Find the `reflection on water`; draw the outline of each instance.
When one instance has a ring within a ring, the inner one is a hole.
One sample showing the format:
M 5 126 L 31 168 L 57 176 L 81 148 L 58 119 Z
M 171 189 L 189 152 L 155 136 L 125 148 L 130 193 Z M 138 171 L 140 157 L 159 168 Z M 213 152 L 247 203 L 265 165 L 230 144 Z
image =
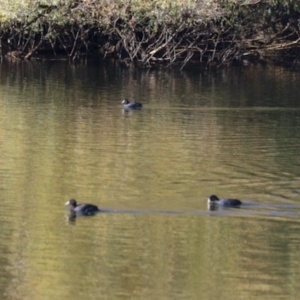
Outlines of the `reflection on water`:
M 300 109 L 297 98 L 299 75 L 276 68 L 219 70 L 214 72 L 163 70 L 152 71 L 123 69 L 113 65 L 94 64 L 88 65 L 72 65 L 65 63 L 50 63 L 3 64 L 0 69 L 0 196 L 2 206 L 0 213 L 0 239 L 0 293 L 3 299 L 67 299 L 71 294 L 73 299 L 234 299 L 247 298 L 272 299 L 276 298 L 289 299 L 296 297 L 299 273 L 298 238 L 300 213 L 299 192 L 300 173 L 299 168 Z M 64 203 L 73 196 L 81 202 L 94 203 L 106 211 L 91 217 L 73 217 L 65 210 Z M 244 205 L 238 209 L 207 210 L 206 198 L 211 194 L 242 199 Z M 143 103 L 142 110 L 126 112 L 122 110 L 121 100 L 126 97 Z

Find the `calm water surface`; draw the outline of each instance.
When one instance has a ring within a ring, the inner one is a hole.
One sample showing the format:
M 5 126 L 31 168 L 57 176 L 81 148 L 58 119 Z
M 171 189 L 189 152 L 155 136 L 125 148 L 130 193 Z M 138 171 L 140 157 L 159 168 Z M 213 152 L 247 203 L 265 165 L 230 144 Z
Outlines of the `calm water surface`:
M 92 63 L 75 65 L 55 62 L 4 64 L 0 68 L 0 299 L 41 299 L 235 299 L 297 299 L 300 291 L 300 160 L 299 149 L 300 131 L 299 74 L 276 68 L 251 68 L 211 71 L 200 71 L 195 69 L 148 71 L 125 69 L 109 63 Z M 107 212 L 91 217 L 70 218 L 64 204 L 72 196 L 80 202 L 90 202 L 105 208 Z M 246 204 L 239 209 L 207 211 L 206 200 L 210 194 L 239 198 Z M 124 97 L 142 102 L 144 106 L 141 111 L 123 112 L 120 103 Z

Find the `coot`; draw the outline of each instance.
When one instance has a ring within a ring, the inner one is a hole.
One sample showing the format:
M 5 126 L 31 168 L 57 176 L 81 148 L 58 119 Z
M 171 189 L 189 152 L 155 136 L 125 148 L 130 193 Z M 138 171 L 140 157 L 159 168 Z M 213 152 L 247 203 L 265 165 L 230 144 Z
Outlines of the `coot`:
M 241 205 L 243 203 L 240 200 L 236 199 L 220 199 L 215 195 L 211 195 L 208 199 L 208 205 L 214 205 L 230 207 L 237 207 Z
M 142 108 L 142 104 L 138 102 L 131 102 L 127 99 L 124 99 L 122 102 L 124 110 L 129 110 L 138 109 Z
M 76 200 L 74 199 L 69 199 L 71 200 L 67 201 L 65 205 L 69 205 L 70 207 L 70 211 L 77 214 L 86 215 L 91 215 L 101 211 L 100 210 L 96 205 L 90 204 L 77 204 Z

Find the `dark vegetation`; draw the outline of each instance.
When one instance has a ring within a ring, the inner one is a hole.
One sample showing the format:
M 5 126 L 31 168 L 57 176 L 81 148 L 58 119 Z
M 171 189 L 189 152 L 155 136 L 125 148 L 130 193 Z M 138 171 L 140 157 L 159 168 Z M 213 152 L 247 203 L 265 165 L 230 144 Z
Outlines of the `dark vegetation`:
M 167 1 L 128 1 L 120 0 L 84 1 L 66 0 L 52 5 L 35 2 L 26 9 L 12 17 L 8 17 L 0 14 L 0 40 L 1 44 L 0 59 L 7 57 L 27 60 L 33 57 L 37 58 L 44 57 L 59 59 L 63 56 L 74 61 L 93 55 L 112 56 L 117 58 L 126 63 L 134 63 L 140 66 L 170 65 L 179 63 L 183 68 L 189 61 L 199 62 L 205 65 L 213 64 L 218 66 L 225 65 L 235 62 L 262 62 L 270 61 L 284 64 L 297 65 L 300 57 L 300 5 L 299 1 L 281 0 L 248 0 L 240 2 L 224 1 L 218 1 L 214 2 L 195 0 L 193 6 L 188 6 L 183 3 L 166 4 Z M 207 3 L 211 3 L 209 9 L 206 8 Z

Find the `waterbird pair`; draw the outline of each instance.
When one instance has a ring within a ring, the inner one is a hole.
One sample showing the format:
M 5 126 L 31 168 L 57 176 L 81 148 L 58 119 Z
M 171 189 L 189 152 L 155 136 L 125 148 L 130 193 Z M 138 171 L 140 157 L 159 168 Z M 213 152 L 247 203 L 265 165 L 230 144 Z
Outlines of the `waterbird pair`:
M 65 203 L 70 206 L 70 211 L 73 213 L 80 215 L 92 215 L 101 211 L 96 205 L 92 204 L 77 204 L 77 202 L 75 199 L 71 199 Z M 237 199 L 220 199 L 215 195 L 211 195 L 208 199 L 208 205 L 214 207 L 212 206 L 231 207 L 238 207 L 243 203 L 239 200 Z

